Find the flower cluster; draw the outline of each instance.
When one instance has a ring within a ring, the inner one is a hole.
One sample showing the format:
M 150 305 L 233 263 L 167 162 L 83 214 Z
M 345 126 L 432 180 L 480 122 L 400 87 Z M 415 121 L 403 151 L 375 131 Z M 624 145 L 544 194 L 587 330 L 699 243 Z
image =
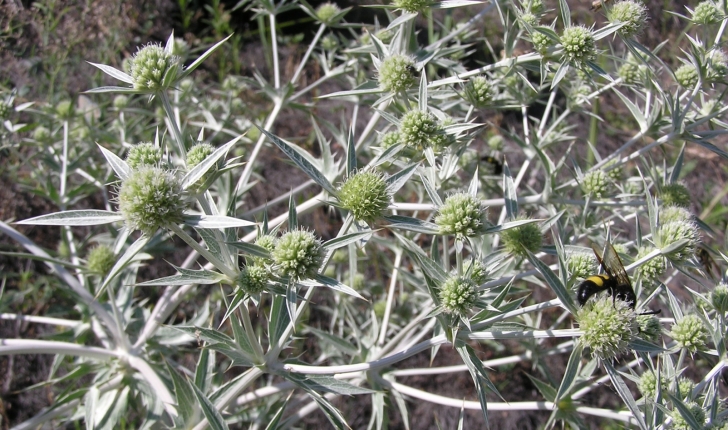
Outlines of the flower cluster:
M 592 170 L 584 175 L 581 181 L 581 190 L 587 195 L 591 197 L 600 198 L 606 195 L 610 188 L 611 184 L 608 174 L 601 170 Z
M 137 169 L 143 166 L 155 166 L 159 165 L 162 159 L 162 153 L 160 148 L 156 147 L 153 143 L 145 142 L 141 142 L 129 149 L 126 157 L 126 161 L 130 168 Z
M 580 341 L 591 350 L 592 356 L 602 359 L 609 359 L 626 350 L 629 343 L 637 331 L 637 326 L 634 312 L 624 300 L 614 300 L 609 294 L 601 294 L 597 300 L 590 300 L 578 311 L 576 318 L 579 324 L 579 329 L 583 332 Z
M 156 44 L 149 44 L 139 49 L 134 55 L 129 63 L 129 71 L 132 78 L 134 88 L 140 90 L 160 91 L 166 87 L 171 80 L 168 74 L 176 72 L 178 65 L 179 58 L 168 52 L 162 47 Z
M 711 0 L 707 0 L 698 4 L 692 12 L 692 21 L 696 24 L 701 24 L 705 25 L 718 23 L 723 19 L 718 4 Z
M 255 264 L 245 267 L 240 273 L 238 277 L 237 283 L 240 288 L 245 294 L 252 295 L 258 294 L 265 290 L 268 281 L 270 277 L 268 270 L 264 266 Z
M 152 166 L 141 166 L 137 170 L 133 170 L 122 183 L 118 191 L 118 199 L 119 209 L 129 230 L 138 230 L 147 235 L 152 235 L 161 227 L 182 222 L 184 209 L 186 208 L 184 193 L 179 179 L 173 172 Z
M 658 278 L 664 274 L 667 268 L 665 256 L 659 255 L 639 266 L 635 271 L 636 277 L 644 284 L 648 286 L 654 285 L 658 282 Z M 636 259 L 639 260 L 652 252 L 657 248 L 650 246 L 641 246 L 638 251 Z
M 434 115 L 426 111 L 416 110 L 411 110 L 404 114 L 400 121 L 399 136 L 400 134 L 400 142 L 405 144 L 412 149 L 422 149 L 430 146 L 433 139 L 440 129 L 437 120 Z
M 112 248 L 106 245 L 100 245 L 92 248 L 87 257 L 87 267 L 90 272 L 103 276 L 108 274 L 116 263 L 116 257 Z
M 567 256 L 566 263 L 569 273 L 576 278 L 586 278 L 594 273 L 596 261 L 593 254 L 582 252 L 576 252 Z
M 404 55 L 392 55 L 383 60 L 379 67 L 379 74 L 378 78 L 380 87 L 384 90 L 396 93 L 407 89 L 414 85 L 416 81 L 414 62 L 412 58 Z
M 278 240 L 272 254 L 275 265 L 279 268 L 281 274 L 288 277 L 292 280 L 297 280 L 316 275 L 323 259 L 323 250 L 320 241 L 309 231 L 299 229 L 290 231 L 281 236 Z
M 707 331 L 700 318 L 694 314 L 690 314 L 685 316 L 674 324 L 669 334 L 678 344 L 681 347 L 692 353 L 703 349 L 707 340 Z
M 339 190 L 339 199 L 341 206 L 351 212 L 352 216 L 356 219 L 371 223 L 381 216 L 382 212 L 386 210 L 390 202 L 391 198 L 387 188 L 387 184 L 383 176 L 379 173 L 371 171 L 360 171 L 347 178 Z
M 460 316 L 465 315 L 475 304 L 478 298 L 478 292 L 475 284 L 472 280 L 461 277 L 450 277 L 441 285 L 439 296 L 443 309 L 448 313 Z
M 645 27 L 647 19 L 647 8 L 642 2 L 633 0 L 623 0 L 616 3 L 607 10 L 607 17 L 612 24 L 623 24 L 618 31 L 622 35 L 629 38 L 639 35 Z
M 487 224 L 487 212 L 485 208 L 478 199 L 466 193 L 457 193 L 448 197 L 443 204 L 438 210 L 438 215 L 434 218 L 440 234 L 447 235 L 455 235 L 459 237 L 474 237 L 482 233 Z
M 487 106 L 492 102 L 494 95 L 494 89 L 486 76 L 477 76 L 476 77 L 470 78 L 464 87 L 464 98 L 476 108 L 483 108 Z
M 541 247 L 543 239 L 543 235 L 539 227 L 536 223 L 529 223 L 513 228 L 505 230 L 500 233 L 504 248 L 510 254 L 520 257 L 526 257 L 529 251 L 533 253 L 537 252 Z
M 563 55 L 565 59 L 574 65 L 581 67 L 586 62 L 593 61 L 596 56 L 596 47 L 592 31 L 582 26 L 574 26 L 565 28 L 561 36 L 561 41 L 563 48 Z

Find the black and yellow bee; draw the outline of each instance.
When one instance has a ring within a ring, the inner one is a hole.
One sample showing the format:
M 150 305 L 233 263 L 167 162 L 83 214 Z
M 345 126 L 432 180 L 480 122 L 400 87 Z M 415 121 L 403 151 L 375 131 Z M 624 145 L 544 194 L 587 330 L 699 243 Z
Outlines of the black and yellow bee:
M 609 291 L 613 298 L 621 300 L 625 302 L 634 310 L 636 303 L 636 297 L 635 293 L 625 269 L 619 257 L 612 244 L 607 242 L 605 248 L 603 257 L 598 249 L 592 244 L 592 248 L 598 261 L 605 273 L 590 276 L 580 283 L 577 290 L 577 300 L 580 305 L 584 306 L 590 297 L 602 291 Z
M 503 164 L 501 160 L 492 155 L 485 155 L 481 157 L 481 161 L 486 163 L 486 165 L 483 171 L 487 174 L 491 174 L 497 176 L 503 174 Z

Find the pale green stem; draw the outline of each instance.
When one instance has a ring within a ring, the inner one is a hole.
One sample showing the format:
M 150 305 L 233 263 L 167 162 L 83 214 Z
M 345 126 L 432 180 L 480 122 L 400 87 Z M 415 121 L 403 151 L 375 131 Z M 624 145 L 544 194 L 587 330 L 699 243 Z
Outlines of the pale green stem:
M 202 246 L 185 232 L 182 228 L 175 224 L 169 224 L 167 227 L 191 247 L 232 281 L 236 279 L 238 274 L 236 270 L 230 267 L 210 252 L 209 250 Z
M 265 134 L 261 133 L 253 149 L 250 154 L 242 174 L 237 183 L 236 190 L 241 190 L 245 189 L 252 174 L 252 170 L 255 165 L 259 154 L 267 137 Z M 277 118 L 277 117 L 281 110 L 284 102 L 282 98 L 275 98 L 272 110 L 267 119 L 263 129 L 270 132 L 273 125 Z
M 280 86 L 280 80 L 279 55 L 277 44 L 276 23 L 276 16 L 272 13 L 268 15 L 271 32 L 271 40 L 272 56 L 274 72 L 274 88 L 279 90 Z
M 395 252 L 395 256 L 392 273 L 390 277 L 390 282 L 385 310 L 382 320 L 379 338 L 377 343 L 381 346 L 385 342 L 388 329 L 389 319 L 390 317 L 396 291 L 396 287 L 398 279 L 398 274 L 400 269 L 402 258 L 402 250 L 398 248 Z
M 324 31 L 326 27 L 326 25 L 322 23 L 319 28 L 308 48 L 301 61 L 296 71 L 291 79 L 291 83 L 294 84 L 297 82 L 304 67 L 313 50 Z

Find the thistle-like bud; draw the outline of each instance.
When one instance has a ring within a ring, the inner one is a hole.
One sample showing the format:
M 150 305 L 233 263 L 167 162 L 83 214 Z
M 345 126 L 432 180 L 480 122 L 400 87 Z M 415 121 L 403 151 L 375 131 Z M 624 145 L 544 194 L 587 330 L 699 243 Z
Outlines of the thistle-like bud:
M 520 19 L 523 23 L 528 25 L 532 27 L 538 25 L 539 19 L 537 16 L 530 12 L 526 12 L 522 14 L 521 13 Z
M 687 261 L 694 255 L 700 239 L 700 235 L 698 229 L 697 224 L 691 220 L 685 221 L 675 221 L 662 224 L 654 236 L 655 243 L 660 249 L 664 249 L 679 241 L 686 240 L 686 243 L 678 248 L 669 252 L 665 255 L 672 261 L 678 263 Z
M 113 100 L 113 107 L 120 110 L 125 108 L 128 106 L 129 98 L 125 95 L 121 94 L 119 94 L 115 96 Z
M 466 100 L 476 108 L 483 108 L 489 105 L 492 101 L 495 93 L 493 87 L 486 76 L 476 76 L 469 79 L 463 89 L 463 95 Z
M 721 314 L 725 314 L 728 310 L 728 285 L 721 282 L 710 293 L 708 297 L 708 301 L 716 311 Z
M 477 285 L 483 284 L 487 281 L 488 277 L 487 269 L 486 268 L 481 261 L 472 259 L 467 261 L 464 265 L 463 269 L 466 274 L 470 270 L 469 278 Z
M 675 77 L 678 84 L 687 89 L 693 89 L 697 84 L 699 80 L 699 76 L 697 68 L 693 64 L 689 63 L 681 65 L 675 72 Z
M 478 296 L 478 292 L 475 284 L 472 280 L 461 277 L 450 277 L 441 285 L 439 296 L 442 306 L 447 313 L 460 316 L 465 315 L 476 303 Z
M 129 149 L 126 158 L 127 165 L 133 169 L 137 169 L 143 166 L 156 166 L 160 164 L 162 159 L 162 154 L 161 149 L 156 147 L 153 143 L 145 142 L 141 142 Z
M 640 34 L 646 25 L 647 17 L 647 8 L 643 3 L 633 0 L 624 0 L 616 3 L 611 7 L 607 9 L 607 17 L 611 24 L 623 24 L 623 26 L 617 31 L 625 37 L 630 38 Z
M 395 93 L 406 90 L 416 83 L 414 63 L 413 59 L 407 56 L 401 55 L 393 55 L 385 58 L 379 66 L 378 77 L 380 87 L 384 90 Z
M 293 280 L 297 280 L 302 279 L 316 275 L 323 259 L 323 251 L 321 242 L 310 232 L 306 230 L 299 229 L 286 232 L 277 242 L 272 254 L 274 262 L 279 268 L 281 275 L 286 276 Z
M 191 147 L 188 151 L 186 155 L 186 161 L 187 167 L 191 169 L 199 164 L 203 161 L 214 152 L 215 148 L 211 144 L 207 143 L 197 143 Z
M 554 42 L 551 38 L 544 34 L 537 31 L 533 31 L 530 35 L 530 38 L 535 50 L 543 55 L 547 52 L 548 48 L 552 46 Z
M 539 227 L 536 223 L 529 223 L 505 230 L 500 232 L 501 237 L 505 251 L 518 257 L 526 257 L 529 251 L 534 253 L 540 250 L 543 239 L 543 235 Z
M 47 128 L 43 126 L 37 126 L 33 131 L 33 139 L 39 142 L 43 142 L 49 139 L 51 135 L 50 130 Z
M 641 376 L 638 385 L 638 389 L 645 399 L 654 400 L 657 396 L 657 377 L 654 372 L 647 370 Z M 664 391 L 668 389 L 668 383 L 667 379 L 663 376 L 660 380 L 660 387 L 659 385 L 660 392 Z
M 713 0 L 707 0 L 698 4 L 692 12 L 692 21 L 696 24 L 701 24 L 705 25 L 714 24 L 720 22 L 723 18 L 718 5 Z
M 119 210 L 129 230 L 139 230 L 144 234 L 151 236 L 161 227 L 181 223 L 186 206 L 184 193 L 180 181 L 173 172 L 158 167 L 148 166 L 142 166 L 133 171 L 122 183 L 118 193 Z
M 387 184 L 382 174 L 372 171 L 360 171 L 346 179 L 339 191 L 339 199 L 341 206 L 351 212 L 352 216 L 356 219 L 369 223 L 373 222 L 382 215 L 389 205 L 391 196 L 387 188 Z
M 707 339 L 707 331 L 700 318 L 694 314 L 686 315 L 674 324 L 669 334 L 678 344 L 680 347 L 685 349 L 691 353 L 704 349 Z
M 160 91 L 166 88 L 171 79 L 168 78 L 165 84 L 165 76 L 169 73 L 176 73 L 176 69 L 178 65 L 179 58 L 168 52 L 162 47 L 156 44 L 149 44 L 139 49 L 132 58 L 129 66 L 134 88 L 139 90 Z
M 69 119 L 73 117 L 74 111 L 74 106 L 70 100 L 63 100 L 56 104 L 55 110 L 59 117 L 63 119 Z
M 401 9 L 409 13 L 417 13 L 425 11 L 430 5 L 430 0 L 393 0 L 393 5 L 397 8 Z
M 441 235 L 455 235 L 459 237 L 473 237 L 482 234 L 487 225 L 487 212 L 485 208 L 478 199 L 467 193 L 457 193 L 448 197 L 443 204 L 438 210 L 438 215 L 434 218 Z
M 659 214 L 659 218 L 660 224 L 666 224 L 674 222 L 688 222 L 692 221 L 693 217 L 691 212 L 687 209 L 683 207 L 670 205 L 671 206 L 665 206 L 661 208 Z
M 603 294 L 596 300 L 589 300 L 584 307 L 580 308 L 576 316 L 579 328 L 583 333 L 580 339 L 584 346 L 589 348 L 593 357 L 597 357 L 604 360 L 613 358 L 618 354 L 625 351 L 637 330 L 637 326 L 634 312 L 630 307 L 628 303 L 622 300 L 615 300 L 609 295 Z
M 683 184 L 675 182 L 675 183 L 664 184 L 660 189 L 660 194 L 659 196 L 664 206 L 672 205 L 687 208 L 690 206 L 691 200 L 689 190 Z
M 428 112 L 419 110 L 410 110 L 401 118 L 399 131 L 401 142 L 413 149 L 422 149 L 430 146 L 431 141 L 440 128 L 434 115 Z
M 639 328 L 639 335 L 644 339 L 650 342 L 655 343 L 659 342 L 662 332 L 662 326 L 658 318 L 653 315 L 637 315 L 637 321 Z
M 381 136 L 380 144 L 382 148 L 388 148 L 400 143 L 401 139 L 400 133 L 396 131 L 391 131 Z
M 337 4 L 329 2 L 323 3 L 315 10 L 316 17 L 320 22 L 327 25 L 331 25 L 336 24 L 339 18 L 336 16 L 340 14 L 341 10 Z
M 245 294 L 250 295 L 258 294 L 264 291 L 267 285 L 270 275 L 267 269 L 263 266 L 254 264 L 245 267 L 239 274 L 237 284 Z
M 667 267 L 665 257 L 661 255 L 659 255 L 654 258 L 639 266 L 635 271 L 636 278 L 641 280 L 646 286 L 650 286 L 654 285 L 658 282 L 658 278 L 664 274 Z M 650 246 L 643 246 L 638 249 L 636 260 L 638 260 L 654 251 L 657 248 Z
M 112 248 L 106 245 L 100 245 L 92 248 L 87 257 L 87 267 L 90 272 L 103 276 L 107 275 L 116 263 L 116 257 Z
M 685 419 L 676 407 L 671 413 L 672 419 L 672 424 L 670 428 L 672 430 L 690 430 L 693 428 Z M 702 406 L 694 402 L 686 403 L 687 408 L 688 408 L 693 419 L 698 422 L 701 426 L 704 424 L 706 416 L 705 411 Z
M 574 26 L 565 28 L 561 36 L 561 41 L 563 48 L 563 55 L 565 59 L 574 65 L 578 66 L 582 66 L 585 62 L 594 60 L 596 56 L 596 45 L 591 31 L 585 27 L 581 26 Z
M 606 195 L 611 187 L 611 183 L 608 174 L 601 170 L 594 170 L 586 173 L 583 178 L 580 185 L 583 193 L 591 197 L 600 198 Z
M 596 266 L 596 261 L 593 254 L 582 252 L 576 252 L 567 256 L 566 265 L 568 270 L 574 277 L 583 279 L 593 274 Z

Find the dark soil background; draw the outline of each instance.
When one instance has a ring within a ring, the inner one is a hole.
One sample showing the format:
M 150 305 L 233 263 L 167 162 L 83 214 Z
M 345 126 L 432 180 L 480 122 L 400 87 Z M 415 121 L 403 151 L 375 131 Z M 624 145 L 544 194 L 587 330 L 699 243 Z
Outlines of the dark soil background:
M 74 97 L 90 87 L 99 74 L 83 60 L 109 64 L 119 68 L 123 58 L 133 53 L 138 45 L 152 41 L 165 41 L 172 30 L 194 46 L 210 34 L 208 2 L 192 1 L 193 19 L 186 30 L 181 24 L 182 15 L 177 2 L 170 0 L 52 1 L 42 2 L 58 12 L 51 21 L 32 1 L 4 0 L 0 5 L 0 82 L 9 87 L 26 87 L 21 101 L 53 101 Z M 24 391 L 29 386 L 43 382 L 48 376 L 53 357 L 48 355 L 32 356 L 0 356 L 0 413 L 3 430 L 24 421 L 52 403 L 54 394 L 50 386 Z M 67 306 L 72 300 L 49 286 L 34 295 L 26 296 L 28 282 L 40 282 L 49 275 L 44 265 L 0 254 L 0 272 L 7 275 L 6 298 L 10 297 L 15 312 L 31 315 L 48 315 L 55 306 Z M 28 174 L 28 170 L 14 164 L 20 161 L 0 152 L 0 220 L 8 222 L 55 211 L 53 205 L 18 185 L 16 174 Z M 684 180 L 693 193 L 693 210 L 699 214 L 703 207 L 726 183 L 726 169 L 716 155 L 691 145 L 687 152 L 688 162 L 697 167 Z M 265 150 L 259 173 L 265 180 L 250 193 L 249 208 L 255 207 L 305 181 L 305 176 L 289 166 L 280 153 L 269 148 Z M 684 29 L 682 21 L 663 12 L 663 5 L 680 12 L 687 2 L 647 0 L 652 19 L 641 40 L 645 46 L 655 46 L 665 38 L 676 40 Z M 526 374 L 532 372 L 529 362 L 496 369 L 490 375 L 495 385 L 512 401 L 543 400 Z M 402 378 L 403 383 L 446 396 L 466 396 L 466 400 L 477 400 L 469 372 L 434 376 Z M 414 400 L 408 402 L 411 429 L 455 429 L 460 410 Z M 632 134 L 633 124 L 623 122 L 624 111 L 618 99 L 607 94 L 601 105 L 601 112 L 607 120 L 599 145 L 606 150 L 615 149 Z M 534 429 L 543 427 L 549 412 L 490 412 L 491 429 Z M 339 397 L 335 402 L 354 429 L 366 428 L 369 418 L 369 397 Z M 286 112 L 277 122 L 276 133 L 292 140 L 309 134 L 312 125 L 306 116 L 296 112 Z M 304 42 L 282 46 L 282 65 L 294 65 L 306 48 L 305 41 L 313 36 L 316 27 L 303 21 L 296 26 L 282 28 L 283 34 L 304 33 Z M 49 335 L 52 328 L 0 319 L 0 338 L 36 338 Z M 253 34 L 245 39 L 240 74 L 250 76 L 255 68 L 266 74 L 261 45 Z M 58 230 L 53 227 L 17 227 L 39 245 L 52 249 L 57 248 Z M 326 238 L 333 236 L 339 227 L 321 210 L 301 220 Z M 157 256 L 160 264 L 149 265 L 145 274 L 151 278 L 172 274 L 165 260 L 177 264 L 184 256 L 170 251 Z M 613 388 L 605 385 L 583 400 L 583 404 L 608 407 L 618 404 Z M 588 24 L 603 19 L 589 11 L 590 2 L 570 1 L 574 21 Z M 237 11 L 230 14 L 230 25 L 236 33 L 247 34 L 256 27 L 248 12 Z M 342 7 L 355 7 L 346 18 L 351 22 L 373 22 L 375 10 L 359 7 L 356 1 L 338 1 Z M 472 344 L 483 360 L 523 352 L 523 348 L 514 342 L 503 353 L 490 349 L 484 344 Z M 461 360 L 453 349 L 442 347 L 433 366 L 461 364 Z M 301 421 L 301 428 L 330 428 L 328 421 L 318 410 Z M 543 357 L 541 364 L 556 375 L 562 375 L 567 356 Z M 506 128 L 521 121 L 518 115 L 507 113 L 487 117 L 488 121 Z M 429 367 L 429 354 L 421 354 L 398 364 L 397 368 Z M 319 113 L 337 118 L 342 107 L 334 101 L 319 104 Z M 466 428 L 484 428 L 480 412 L 466 411 Z M 217 75 L 214 61 L 208 61 L 198 72 L 214 80 Z M 398 409 L 392 408 L 390 429 L 404 429 Z M 280 17 L 279 22 L 302 20 L 306 15 L 297 10 Z M 0 236 L 0 251 L 18 250 L 17 245 Z M 474 57 L 481 61 L 492 61 L 483 45 Z M 520 165 L 518 154 L 505 149 L 510 165 Z M 550 292 L 535 290 L 534 300 L 551 299 Z M 321 72 L 313 68 L 306 72 L 312 81 Z M 238 1 L 224 1 L 223 5 L 228 12 Z M 586 134 L 588 119 L 584 116 L 584 125 L 576 132 Z M 601 428 L 606 423 L 591 420 L 591 428 Z M 194 303 L 181 313 L 194 313 Z M 271 213 L 279 213 L 282 207 L 273 207 Z M 554 10 L 557 2 L 545 1 Z M 484 27 L 495 24 L 487 20 Z M 309 1 L 314 7 L 321 2 Z

